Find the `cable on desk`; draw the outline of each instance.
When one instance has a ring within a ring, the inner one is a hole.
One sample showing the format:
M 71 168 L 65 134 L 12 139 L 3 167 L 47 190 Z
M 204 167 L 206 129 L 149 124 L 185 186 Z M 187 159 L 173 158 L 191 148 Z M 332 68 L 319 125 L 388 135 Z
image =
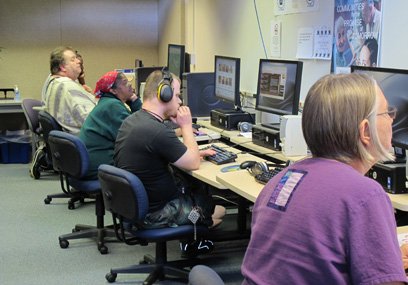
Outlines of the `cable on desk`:
M 232 204 L 238 206 L 238 203 L 232 201 L 228 199 L 227 199 L 224 197 L 217 195 L 212 195 L 213 198 L 217 198 L 223 200 Z

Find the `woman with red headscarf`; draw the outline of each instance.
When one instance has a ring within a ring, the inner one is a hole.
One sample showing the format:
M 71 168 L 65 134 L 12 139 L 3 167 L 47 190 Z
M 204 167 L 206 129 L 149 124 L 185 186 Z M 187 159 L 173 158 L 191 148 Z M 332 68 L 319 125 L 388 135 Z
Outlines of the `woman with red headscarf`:
M 142 105 L 141 100 L 134 93 L 131 85 L 124 74 L 120 72 L 113 71 L 107 73 L 97 82 L 94 94 L 100 99 L 97 105 L 88 116 L 83 125 L 80 132 L 79 137 L 85 144 L 88 150 L 90 158 L 90 164 L 88 173 L 85 179 L 94 180 L 98 179 L 97 174 L 98 168 L 100 164 L 109 164 L 113 165 L 113 158 L 115 141 L 119 129 L 123 121 L 132 113 L 140 109 Z

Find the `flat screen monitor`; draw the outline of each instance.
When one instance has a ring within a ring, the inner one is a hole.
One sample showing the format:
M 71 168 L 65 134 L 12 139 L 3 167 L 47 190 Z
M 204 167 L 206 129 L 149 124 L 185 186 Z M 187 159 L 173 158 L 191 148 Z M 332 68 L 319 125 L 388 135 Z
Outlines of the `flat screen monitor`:
M 174 74 L 181 79 L 184 72 L 185 66 L 185 47 L 186 46 L 182 45 L 169 44 L 168 47 L 168 57 L 167 66 L 169 71 Z
M 157 66 L 159 67 L 139 67 L 135 69 L 135 94 L 141 97 L 143 96 L 140 91 L 141 83 L 146 82 L 148 76 L 154 71 L 159 70 L 161 70 L 165 67 L 161 66 Z
M 408 149 L 408 98 L 407 94 L 408 86 L 408 70 L 381 68 L 357 66 L 351 66 L 351 72 L 362 73 L 368 74 L 374 78 L 383 92 L 388 102 L 389 106 L 393 106 L 397 108 L 397 112 L 395 120 L 393 122 L 393 135 L 392 142 L 393 146 L 404 150 Z M 396 149 L 396 155 L 397 157 L 400 150 Z
M 231 57 L 221 56 L 215 55 L 214 89 L 214 93 L 215 97 L 223 101 L 231 104 L 231 109 L 224 109 L 220 111 L 241 111 L 240 92 L 240 59 Z
M 301 82 L 303 62 L 299 61 L 264 59 L 260 59 L 259 66 L 258 81 L 256 99 L 256 110 L 277 115 L 297 115 L 299 107 L 299 102 Z M 279 129 L 279 123 L 277 124 L 262 124 L 263 126 L 272 128 Z

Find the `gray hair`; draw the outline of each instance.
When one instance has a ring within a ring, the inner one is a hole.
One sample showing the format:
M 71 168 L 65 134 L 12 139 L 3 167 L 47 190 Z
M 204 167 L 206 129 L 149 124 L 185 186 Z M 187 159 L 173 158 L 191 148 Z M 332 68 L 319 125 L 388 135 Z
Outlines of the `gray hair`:
M 314 157 L 319 157 L 333 159 L 348 164 L 356 160 L 360 160 L 365 164 L 374 164 L 376 159 L 383 160 L 389 160 L 394 158 L 382 145 L 379 139 L 377 131 L 377 111 L 378 107 L 377 96 L 377 82 L 367 75 L 354 73 L 349 74 L 327 75 L 318 80 L 311 88 L 308 93 L 305 102 L 303 111 L 302 122 L 303 134 L 307 144 Z M 364 119 L 368 119 L 369 129 L 369 134 L 372 139 L 372 143 L 373 147 L 371 151 L 367 149 L 360 139 L 360 133 L 359 126 Z

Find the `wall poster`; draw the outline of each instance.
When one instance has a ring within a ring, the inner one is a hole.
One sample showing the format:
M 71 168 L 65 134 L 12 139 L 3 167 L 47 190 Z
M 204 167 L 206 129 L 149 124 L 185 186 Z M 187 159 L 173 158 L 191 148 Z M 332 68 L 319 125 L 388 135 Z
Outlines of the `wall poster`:
M 381 5 L 381 0 L 335 0 L 333 44 L 332 68 L 332 72 L 337 73 L 348 73 L 351 65 L 370 66 L 374 67 L 379 65 L 379 58 L 382 16 Z

